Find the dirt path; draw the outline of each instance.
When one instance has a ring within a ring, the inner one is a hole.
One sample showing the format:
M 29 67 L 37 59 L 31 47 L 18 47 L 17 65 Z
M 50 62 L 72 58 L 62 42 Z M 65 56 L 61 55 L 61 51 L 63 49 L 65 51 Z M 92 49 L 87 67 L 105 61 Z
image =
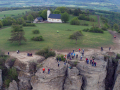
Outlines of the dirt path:
M 120 50 L 120 34 L 115 31 L 109 30 L 108 29 L 109 33 L 113 36 L 113 39 L 114 45 L 112 47 L 113 49 Z M 114 37 L 115 35 L 116 37 L 115 39 Z

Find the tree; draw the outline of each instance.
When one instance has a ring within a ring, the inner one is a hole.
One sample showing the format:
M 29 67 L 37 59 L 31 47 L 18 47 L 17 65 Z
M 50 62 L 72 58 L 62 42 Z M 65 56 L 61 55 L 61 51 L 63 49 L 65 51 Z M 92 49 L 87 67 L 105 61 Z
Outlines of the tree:
M 4 27 L 3 26 L 2 22 L 0 20 L 0 28 Z
M 26 22 L 25 21 L 23 18 L 18 18 L 17 21 L 18 24 L 22 24 Z
M 61 17 L 62 21 L 66 23 L 68 20 L 69 22 L 69 14 L 66 12 L 62 14 Z
M 119 29 L 119 28 L 118 24 L 115 23 L 113 26 L 113 27 L 117 32 Z
M 76 40 L 76 44 L 77 44 L 77 40 L 81 37 L 78 36 L 83 36 L 82 31 L 78 31 L 69 36 L 69 39 L 72 39 Z
M 2 20 L 3 26 L 8 26 L 13 24 L 11 23 L 16 23 L 16 20 L 15 19 L 10 17 L 7 17 Z
M 54 10 L 58 10 L 62 13 L 67 12 L 67 8 L 65 7 L 58 7 Z
M 75 9 L 73 12 L 73 13 L 75 16 L 79 16 L 80 12 L 79 9 Z
M 33 20 L 33 16 L 31 14 L 27 16 L 27 20 L 31 21 L 31 24 Z
M 58 10 L 56 10 L 52 13 L 56 14 L 60 14 L 61 12 Z
M 46 21 L 47 17 L 47 10 L 43 10 L 41 14 L 41 15 Z
M 23 40 L 26 41 L 26 37 L 25 39 L 24 34 L 25 34 L 23 29 L 22 26 L 18 25 L 12 25 L 13 30 L 11 32 L 11 38 L 7 40 L 10 41 L 12 42 L 10 43 L 14 42 L 18 42 L 19 45 L 21 45 L 21 41 Z

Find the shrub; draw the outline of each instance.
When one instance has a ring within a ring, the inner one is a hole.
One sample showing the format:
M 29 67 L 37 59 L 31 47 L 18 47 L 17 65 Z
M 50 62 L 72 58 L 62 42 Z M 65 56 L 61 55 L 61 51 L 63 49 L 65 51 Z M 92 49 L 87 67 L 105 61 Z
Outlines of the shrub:
M 103 32 L 104 31 L 107 31 L 107 28 L 106 27 L 102 27 Z
M 44 48 L 44 49 L 37 52 L 36 53 L 37 55 L 41 55 L 45 57 L 46 58 L 53 56 L 55 56 L 56 55 L 54 51 L 50 51 L 50 49 L 48 48 Z
M 117 32 L 120 33 L 120 30 Z
M 104 33 L 103 30 L 99 29 L 101 28 L 96 27 L 92 27 L 89 31 L 89 32 L 100 33 Z
M 78 63 L 78 61 L 75 61 L 74 63 L 75 67 Z
M 16 80 L 17 82 L 18 78 L 18 74 L 16 68 L 12 67 L 13 68 L 10 68 L 8 72 L 8 76 L 13 80 Z
M 32 37 L 31 40 L 36 41 L 44 41 L 43 37 L 41 36 L 37 36 L 39 37 Z
M 65 61 L 66 60 L 64 56 L 65 55 L 59 55 L 56 57 L 56 61 L 58 57 L 58 59 L 61 58 L 61 61 Z
M 11 82 L 10 79 L 6 79 L 4 82 L 5 87 L 9 87 L 9 83 Z
M 117 54 L 116 59 L 120 59 L 120 54 Z
M 39 34 L 40 33 L 39 30 L 33 30 L 33 34 Z
M 35 24 L 33 23 L 23 23 L 23 26 L 35 26 Z
M 89 31 L 88 27 L 87 29 L 83 29 L 83 31 L 88 32 L 89 32 Z
M 73 18 L 70 22 L 71 25 L 80 25 L 80 22 L 76 16 L 75 18 Z

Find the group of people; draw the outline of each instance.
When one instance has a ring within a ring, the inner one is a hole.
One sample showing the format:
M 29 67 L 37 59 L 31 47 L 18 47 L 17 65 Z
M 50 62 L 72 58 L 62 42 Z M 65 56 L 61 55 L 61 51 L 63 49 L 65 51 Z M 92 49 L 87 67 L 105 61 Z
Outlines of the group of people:
M 101 47 L 101 51 L 103 51 L 103 47 Z M 111 49 L 111 47 L 109 47 L 109 52 Z
M 43 70 L 43 73 L 45 73 L 45 68 L 41 69 Z M 48 69 L 48 75 L 50 73 L 50 69 Z
M 90 64 L 95 67 L 96 67 L 96 63 L 97 64 L 94 60 L 94 58 L 90 60 L 89 61 L 87 57 L 86 59 L 86 63 L 89 64 Z
M 20 51 L 19 50 L 15 51 L 17 52 L 18 55 Z M 11 52 L 8 52 L 8 56 L 10 53 Z

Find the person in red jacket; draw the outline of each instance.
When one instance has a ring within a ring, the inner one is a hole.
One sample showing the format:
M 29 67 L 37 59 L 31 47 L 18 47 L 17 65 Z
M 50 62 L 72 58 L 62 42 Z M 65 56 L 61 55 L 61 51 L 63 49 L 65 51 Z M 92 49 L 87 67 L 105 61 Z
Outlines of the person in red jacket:
M 81 49 L 79 47 L 79 53 Z
M 45 68 L 42 69 L 44 74 L 45 71 Z
M 116 38 L 116 36 L 113 37 Z

